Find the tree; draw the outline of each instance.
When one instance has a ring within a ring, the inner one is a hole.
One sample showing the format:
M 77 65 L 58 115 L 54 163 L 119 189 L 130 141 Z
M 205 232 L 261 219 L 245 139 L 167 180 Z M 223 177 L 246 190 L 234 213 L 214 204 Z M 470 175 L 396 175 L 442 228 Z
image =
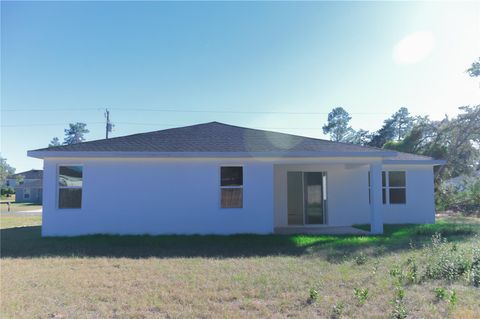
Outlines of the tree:
M 348 135 L 353 133 L 353 129 L 349 125 L 351 118 L 348 112 L 341 107 L 335 107 L 328 115 L 328 123 L 323 126 L 323 134 L 330 134 L 331 140 L 338 142 L 346 142 Z
M 399 141 L 403 139 L 412 129 L 415 123 L 415 119 L 410 115 L 408 109 L 402 106 L 398 111 L 394 113 L 391 117 L 385 120 L 382 128 L 373 134 L 371 140 L 368 144 L 375 147 L 382 147 L 388 142 L 396 140 Z
M 15 172 L 15 168 L 14 168 L 7 163 L 7 159 L 0 156 L 0 184 L 2 187 L 6 184 L 6 180 L 8 176 L 13 175 Z
M 395 136 L 395 129 L 391 120 L 392 119 L 388 119 L 384 121 L 384 125 L 376 132 L 372 134 L 370 141 L 368 144 L 369 146 L 378 147 L 383 147 L 383 145 L 389 141 L 393 140 Z
M 87 124 L 78 122 L 74 124 L 70 123 L 68 129 L 65 129 L 65 132 L 64 145 L 69 145 L 83 142 L 85 140 L 84 135 L 85 134 L 89 133 L 89 129 L 86 129 L 86 125 Z
M 392 124 L 395 128 L 396 129 L 395 133 L 397 138 L 397 141 L 399 141 L 405 137 L 411 130 L 414 124 L 414 118 L 410 116 L 408 109 L 404 107 L 401 107 L 392 117 Z
M 49 147 L 53 147 L 60 146 L 61 144 L 58 137 L 54 137 L 50 142 L 48 146 Z
M 468 76 L 475 77 L 479 77 L 480 75 L 480 59 L 479 57 L 478 61 L 473 62 L 470 68 L 465 71 L 470 75 Z
M 370 132 L 366 130 L 360 129 L 356 131 L 352 130 L 352 133 L 347 137 L 346 141 L 349 143 L 361 145 L 366 145 L 369 143 L 371 136 Z
M 459 108 L 462 112 L 456 117 L 451 119 L 446 116 L 442 121 L 430 121 L 427 117 L 423 118 L 417 118 L 415 126 L 402 141 L 397 142 L 391 141 L 386 143 L 383 148 L 429 156 L 438 159 L 443 159 L 447 161 L 446 165 L 440 166 L 437 173 L 437 182 L 443 179 L 454 177 L 461 175 L 469 175 L 479 168 L 480 154 L 480 105 L 475 106 L 467 106 Z

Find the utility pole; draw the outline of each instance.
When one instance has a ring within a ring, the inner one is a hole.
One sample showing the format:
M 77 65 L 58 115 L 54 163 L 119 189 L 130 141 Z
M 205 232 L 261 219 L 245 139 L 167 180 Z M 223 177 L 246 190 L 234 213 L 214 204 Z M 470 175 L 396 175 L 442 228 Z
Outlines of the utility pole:
M 109 132 L 112 132 L 112 129 L 114 125 L 110 122 L 110 116 L 109 118 L 110 113 L 107 107 L 105 110 L 105 111 L 106 125 L 105 130 L 106 128 L 106 139 L 110 138 L 109 137 Z

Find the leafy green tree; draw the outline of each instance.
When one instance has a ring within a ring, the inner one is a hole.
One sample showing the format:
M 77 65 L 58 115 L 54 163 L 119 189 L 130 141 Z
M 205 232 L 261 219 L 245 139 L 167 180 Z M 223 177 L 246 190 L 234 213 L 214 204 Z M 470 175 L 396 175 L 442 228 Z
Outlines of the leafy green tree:
M 385 144 L 383 148 L 429 156 L 438 159 L 442 159 L 446 160 L 447 164 L 438 168 L 437 182 L 444 179 L 461 175 L 469 175 L 478 169 L 480 157 L 480 105 L 472 107 L 468 106 L 459 108 L 462 112 L 456 117 L 451 119 L 447 117 L 440 121 L 431 121 L 427 118 L 418 119 L 416 124 L 407 136 L 402 140 L 398 142 L 390 141 Z
M 349 135 L 352 134 L 353 130 L 349 125 L 351 117 L 347 111 L 341 107 L 335 107 L 328 115 L 328 122 L 323 127 L 323 134 L 329 134 L 332 140 L 338 142 L 346 142 Z
M 90 132 L 89 131 L 86 127 L 86 124 L 78 122 L 74 124 L 70 123 L 69 128 L 65 129 L 65 132 L 64 145 L 69 145 L 83 142 L 85 140 L 84 135 Z
M 399 141 L 403 139 L 411 130 L 415 124 L 415 120 L 409 113 L 408 108 L 402 107 L 395 113 L 389 118 L 385 120 L 383 126 L 376 132 L 372 135 L 371 140 L 368 144 L 375 147 L 383 147 L 387 143 L 395 140 Z
M 480 59 L 479 57 L 478 61 L 473 62 L 470 68 L 465 71 L 470 75 L 468 76 L 475 77 L 479 77 L 480 75 Z
M 60 146 L 61 144 L 58 137 L 54 137 L 50 142 L 48 146 L 49 147 L 51 147 Z
M 370 142 L 371 136 L 370 132 L 366 130 L 360 129 L 358 130 L 352 130 L 352 133 L 347 137 L 346 141 L 353 144 L 363 145 L 367 145 Z
M 6 184 L 6 180 L 8 176 L 13 175 L 15 172 L 15 168 L 14 168 L 7 163 L 7 159 L 0 156 L 0 184 L 2 187 Z

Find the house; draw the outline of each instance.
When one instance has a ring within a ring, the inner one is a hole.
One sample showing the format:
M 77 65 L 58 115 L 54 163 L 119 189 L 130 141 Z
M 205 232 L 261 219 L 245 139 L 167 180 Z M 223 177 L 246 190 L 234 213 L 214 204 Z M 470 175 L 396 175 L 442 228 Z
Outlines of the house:
M 443 186 L 448 188 L 452 188 L 459 191 L 464 191 L 466 183 L 471 182 L 478 180 L 480 180 L 480 170 L 478 170 L 472 173 L 471 176 L 466 175 L 462 175 L 446 180 L 443 182 Z
M 15 202 L 29 202 L 42 203 L 43 171 L 41 170 L 32 169 L 32 170 L 27 171 L 8 176 L 6 183 L 6 186 L 15 189 Z
M 427 157 L 368 147 L 211 122 L 209 123 L 29 151 L 27 155 L 44 160 L 44 197 L 42 234 L 48 236 L 104 233 L 113 234 L 224 234 L 247 233 L 267 234 L 283 228 L 347 226 L 354 224 L 371 224 L 372 233 L 382 233 L 384 223 L 435 223 L 433 166 L 444 163 Z

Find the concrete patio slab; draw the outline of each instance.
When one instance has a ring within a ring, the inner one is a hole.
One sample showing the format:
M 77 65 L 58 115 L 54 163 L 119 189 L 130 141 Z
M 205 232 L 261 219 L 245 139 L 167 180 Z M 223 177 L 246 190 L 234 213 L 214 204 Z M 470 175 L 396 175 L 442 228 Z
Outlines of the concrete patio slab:
M 287 235 L 294 234 L 323 235 L 367 235 L 371 234 L 367 231 L 348 226 L 340 226 L 336 227 L 279 227 L 274 229 L 274 234 L 283 234 Z

